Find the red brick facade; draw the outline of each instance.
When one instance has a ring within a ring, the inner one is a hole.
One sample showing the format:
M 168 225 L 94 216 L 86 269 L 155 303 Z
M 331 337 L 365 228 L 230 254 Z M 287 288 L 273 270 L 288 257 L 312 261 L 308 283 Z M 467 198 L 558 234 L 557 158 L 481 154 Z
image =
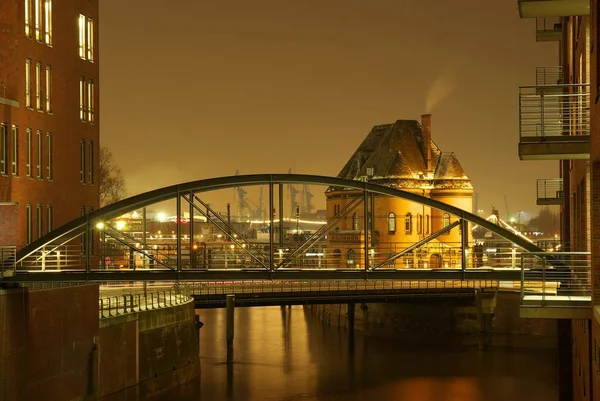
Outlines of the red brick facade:
M 99 101 L 98 0 L 7 0 L 0 2 L 0 25 L 3 29 L 0 38 L 0 123 L 6 127 L 7 134 L 5 170 L 0 163 L 0 202 L 14 202 L 18 204 L 18 238 L 15 244 L 20 248 L 49 231 L 81 215 L 83 208 L 87 212 L 98 207 Z M 80 20 L 84 21 L 83 27 L 91 26 L 90 33 L 84 32 L 83 57 L 80 57 Z M 18 146 L 16 159 L 18 174 L 13 174 L 14 130 L 15 126 Z M 83 111 L 80 106 L 80 79 L 84 82 Z M 85 171 L 81 174 L 81 146 L 83 140 Z M 26 83 L 26 60 L 30 60 L 29 89 Z M 26 12 L 29 8 L 29 35 L 26 34 Z M 3 145 L 0 136 L 0 158 Z M 27 130 L 31 130 L 29 145 Z

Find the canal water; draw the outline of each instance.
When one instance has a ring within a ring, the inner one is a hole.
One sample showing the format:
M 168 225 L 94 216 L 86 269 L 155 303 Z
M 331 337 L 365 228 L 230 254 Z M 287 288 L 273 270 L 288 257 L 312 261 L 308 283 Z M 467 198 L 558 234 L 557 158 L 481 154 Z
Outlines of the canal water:
M 201 376 L 199 380 L 164 395 L 164 399 L 192 400 L 305 401 L 403 400 L 420 401 L 495 401 L 548 401 L 557 399 L 557 356 L 554 350 L 522 348 L 491 348 L 481 351 L 477 347 L 442 344 L 435 346 L 425 346 L 394 339 L 373 338 L 356 333 L 352 346 L 347 330 L 326 325 L 299 306 L 289 308 L 272 307 L 238 308 L 235 312 L 234 363 L 226 363 L 225 309 L 198 310 L 204 325 L 200 332 L 201 362 Z

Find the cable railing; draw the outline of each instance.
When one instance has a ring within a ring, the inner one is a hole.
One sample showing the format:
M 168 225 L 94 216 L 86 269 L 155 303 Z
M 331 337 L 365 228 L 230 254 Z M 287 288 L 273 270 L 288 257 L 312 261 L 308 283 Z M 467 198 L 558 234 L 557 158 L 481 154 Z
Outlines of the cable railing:
M 542 204 L 549 204 L 549 202 L 560 201 L 564 200 L 563 183 L 562 178 L 556 178 L 552 179 L 537 179 L 537 197 L 538 203 L 543 202 Z
M 99 308 L 100 318 L 106 318 L 134 313 L 171 307 L 191 302 L 192 298 L 186 287 L 174 287 L 172 285 L 170 289 L 157 290 L 148 292 L 125 293 L 120 295 L 104 296 L 99 299 Z
M 536 86 L 541 86 L 552 85 L 554 86 L 563 84 L 563 71 L 562 66 L 554 66 L 550 67 L 536 67 Z

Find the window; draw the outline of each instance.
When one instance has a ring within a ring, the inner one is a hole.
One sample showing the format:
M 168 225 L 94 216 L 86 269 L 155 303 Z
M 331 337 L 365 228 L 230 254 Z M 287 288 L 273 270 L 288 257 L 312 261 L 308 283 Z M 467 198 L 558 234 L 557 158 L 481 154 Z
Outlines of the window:
M 37 41 L 41 41 L 41 20 L 42 8 L 41 1 L 43 0 L 34 0 L 35 4 L 34 16 L 35 18 L 35 37 Z
M 47 150 L 46 167 L 47 173 L 46 177 L 48 180 L 52 180 L 53 176 L 52 175 L 52 167 L 53 157 L 52 150 L 53 152 L 52 141 L 52 135 L 51 133 L 47 133 L 46 137 L 47 141 Z
M 26 207 L 26 243 L 29 244 L 32 242 L 32 214 L 31 205 L 29 202 Z
M 359 216 L 357 212 L 356 211 L 353 215 L 352 220 L 352 229 L 356 231 L 360 230 L 359 229 Z
M 18 155 L 19 151 L 18 140 L 18 127 L 14 125 L 12 127 L 12 161 L 11 159 L 12 167 L 12 175 L 16 177 L 19 173 L 18 168 Z
M 353 249 L 349 249 L 347 253 L 347 264 L 349 265 L 353 265 L 355 262 L 355 250 Z
M 80 14 L 79 17 L 79 22 L 78 26 L 79 30 L 79 56 L 80 58 L 85 60 L 86 54 L 85 55 L 85 50 L 86 32 L 85 34 L 86 26 L 86 20 L 85 16 Z
M 396 215 L 392 212 L 391 211 L 388 215 L 388 232 L 391 233 L 395 233 L 396 229 Z
M 41 94 L 41 64 L 40 62 L 36 62 L 36 77 L 35 75 L 36 83 L 36 90 L 35 94 L 36 98 L 36 109 L 39 111 L 43 110 L 42 109 Z
M 79 100 L 80 106 L 79 104 L 80 112 L 80 120 L 85 122 L 86 118 L 86 109 L 85 105 L 86 93 L 85 95 L 86 85 L 85 79 L 84 77 L 80 77 Z
M 422 234 L 423 232 L 423 217 L 421 214 L 417 214 L 417 234 Z
M 429 234 L 430 232 L 430 217 L 431 216 L 427 215 L 425 217 L 425 234 Z
M 38 179 L 42 179 L 42 167 L 41 169 L 42 163 L 42 132 L 38 130 L 36 134 L 37 138 L 36 169 L 36 176 Z
M 446 227 L 450 225 L 450 215 L 448 213 L 444 213 L 443 216 L 443 227 Z
M 53 209 L 52 205 L 47 205 L 46 208 L 46 213 L 47 231 L 48 233 L 52 231 L 53 227 Z
M 94 84 L 93 80 L 89 79 L 87 82 L 87 121 L 91 123 L 95 122 L 94 121 Z
M 86 164 L 85 157 L 86 151 L 85 144 L 85 140 L 82 139 L 80 142 L 80 181 L 81 183 L 85 183 L 86 176 L 85 175 L 85 171 L 86 167 L 85 162 Z
M 87 59 L 91 62 L 93 62 L 94 57 L 93 52 L 94 54 L 93 39 L 93 28 L 94 24 L 92 19 L 88 17 L 87 22 L 87 30 L 86 41 Z
M 45 32 L 44 38 L 45 36 L 45 42 L 48 46 L 52 46 L 52 0 L 45 0 L 44 5 L 44 12 Z
M 32 107 L 31 100 L 31 59 L 26 59 L 25 72 L 25 104 L 27 108 L 31 108 Z
M 412 217 L 411 213 L 407 213 L 405 216 L 405 232 L 408 234 L 412 233 Z
M 43 218 L 42 204 L 37 204 L 37 238 L 41 238 L 43 234 L 42 226 Z
M 334 215 L 335 217 L 338 213 L 339 215 L 340 209 L 340 205 L 334 205 Z
M 94 146 L 93 141 L 89 141 L 88 146 L 88 181 L 89 184 L 94 184 Z
M 52 87 L 52 71 L 51 66 L 46 66 L 45 85 L 45 94 L 46 112 L 51 113 L 52 111 L 51 105 Z
M 3 124 L 0 127 L 0 175 L 7 175 L 8 173 L 8 129 L 7 125 Z
M 32 173 L 32 167 L 31 169 L 32 159 L 32 130 L 29 128 L 27 128 L 26 133 L 26 149 L 27 153 L 26 166 L 26 175 L 27 177 L 31 177 Z
M 24 7 L 25 27 L 25 34 L 27 38 L 31 38 L 31 0 L 25 0 L 24 3 Z

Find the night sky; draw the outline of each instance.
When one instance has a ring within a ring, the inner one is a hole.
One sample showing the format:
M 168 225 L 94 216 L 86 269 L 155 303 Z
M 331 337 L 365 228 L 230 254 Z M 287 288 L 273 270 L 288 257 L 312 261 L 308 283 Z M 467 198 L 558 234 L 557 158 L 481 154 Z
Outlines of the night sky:
M 535 20 L 520 20 L 516 0 L 489 2 L 478 0 L 435 1 L 431 0 L 257 0 L 206 1 L 202 0 L 104 0 L 100 2 L 101 142 L 110 149 L 125 175 L 129 195 L 181 182 L 234 174 L 237 168 L 241 174 L 294 172 L 335 176 L 374 125 L 392 123 L 398 119 L 420 119 L 421 113 L 432 113 L 432 138 L 443 151 L 454 151 L 479 195 L 479 207 L 489 213 L 492 204 L 505 213 L 504 195 L 512 213 L 521 210 L 537 214 L 535 179 L 558 177 L 558 162 L 524 161 L 518 160 L 518 86 L 535 84 L 535 67 L 558 64 L 558 43 L 535 43 Z

